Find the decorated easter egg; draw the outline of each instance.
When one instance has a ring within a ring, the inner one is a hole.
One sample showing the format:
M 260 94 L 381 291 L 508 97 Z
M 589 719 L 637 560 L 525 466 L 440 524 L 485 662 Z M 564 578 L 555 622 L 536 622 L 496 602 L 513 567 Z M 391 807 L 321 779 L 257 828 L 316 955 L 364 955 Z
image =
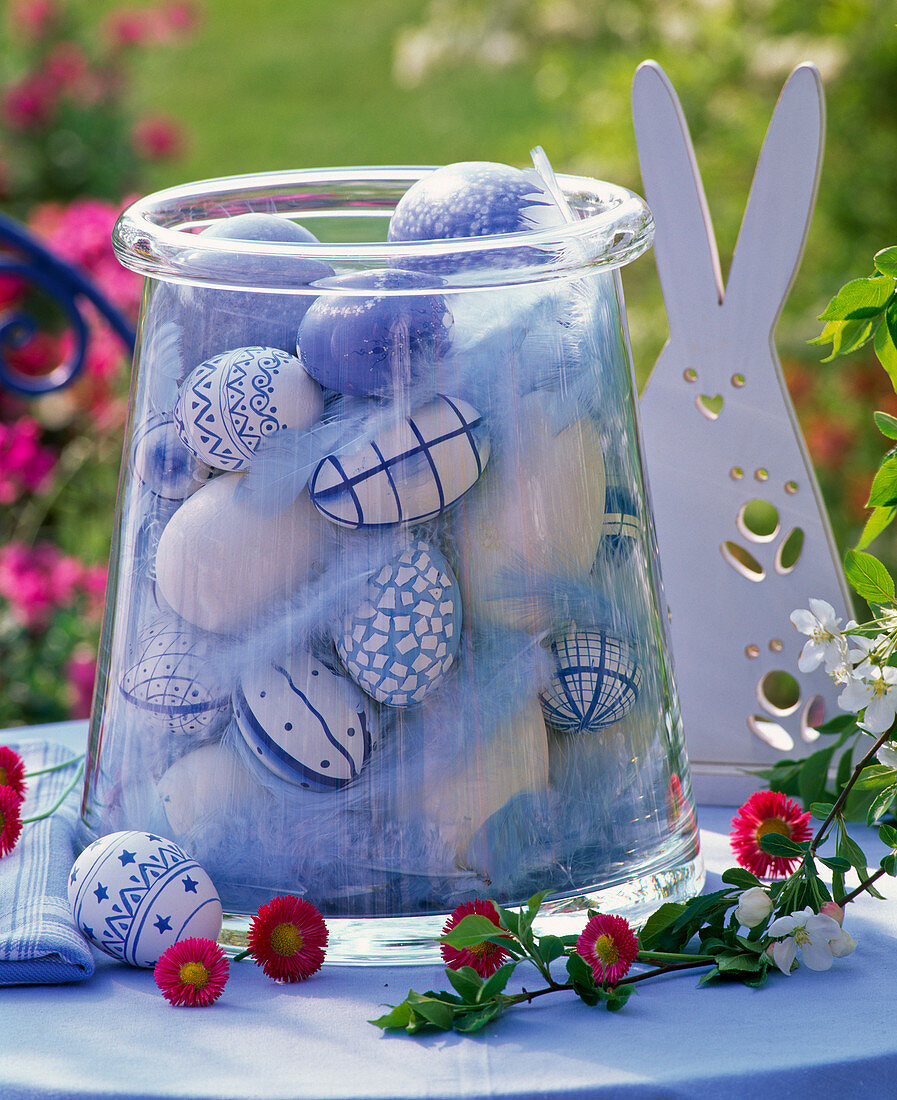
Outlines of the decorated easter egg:
M 598 433 L 590 418 L 577 419 L 559 431 L 543 408 L 541 395 L 532 394 L 518 400 L 517 427 L 499 454 L 497 449 L 477 490 L 461 500 L 452 517 L 458 554 L 456 569 L 468 622 L 476 621 L 540 632 L 549 628 L 558 615 L 551 598 L 557 581 L 588 577 L 601 539 L 605 510 L 605 473 L 603 451 Z
M 397 204 L 389 226 L 388 237 L 389 241 L 414 241 L 516 233 L 559 225 L 564 222 L 564 216 L 537 173 L 491 162 L 471 161 L 447 165 L 424 176 L 409 188 Z
M 229 633 L 243 628 L 268 606 L 289 600 L 319 568 L 326 557 L 330 530 L 304 493 L 285 509 L 273 515 L 258 515 L 237 491 L 245 475 L 234 473 L 216 477 L 187 499 L 171 518 L 160 536 L 156 556 L 156 587 L 173 611 L 193 625 L 212 632 Z
M 607 559 L 618 562 L 627 559 L 635 548 L 641 533 L 641 526 L 638 516 L 638 508 L 634 495 L 623 485 L 608 485 L 606 493 L 604 523 L 601 544 L 601 553 Z
M 632 709 L 638 697 L 641 681 L 641 674 L 634 650 L 627 642 L 597 630 L 575 630 L 550 644 L 555 661 L 555 670 L 547 687 L 540 692 L 543 715 L 550 726 L 562 732 L 571 733 L 593 732 L 609 726 L 626 716 Z
M 211 466 L 225 470 L 245 470 L 263 440 L 282 429 L 310 427 L 323 411 L 323 399 L 318 386 L 294 356 L 270 347 L 241 347 L 213 357 L 196 367 L 181 385 L 175 412 L 177 430 L 185 445 L 196 455 Z
M 68 881 L 68 896 L 75 923 L 84 936 L 99 949 L 134 966 L 152 967 L 169 946 L 187 937 L 217 939 L 222 923 L 222 909 L 217 891 L 205 870 L 173 841 L 148 833 L 128 830 L 101 837 L 86 848 L 75 862 Z
M 432 292 L 438 281 L 431 276 L 392 268 L 351 273 L 320 281 L 319 286 L 339 291 L 321 294 L 306 313 L 300 325 L 297 340 L 298 353 L 305 368 L 322 386 L 351 395 L 383 395 L 407 387 L 418 373 L 420 365 L 430 365 L 443 354 L 449 343 L 452 317 L 442 294 Z M 407 287 L 412 294 L 394 293 Z M 369 293 L 346 293 L 363 289 Z
M 419 702 L 438 685 L 454 660 L 459 644 L 461 625 L 461 606 L 458 585 L 449 565 L 440 552 L 419 541 L 382 568 L 369 582 L 367 600 L 345 617 L 335 637 L 337 651 L 348 672 L 360 687 L 379 702 L 392 706 L 408 706 Z
M 213 734 L 226 719 L 230 711 L 230 691 L 222 686 L 209 645 L 193 631 L 182 627 L 172 620 L 162 617 L 155 620 L 139 634 L 133 655 L 133 662 L 122 677 L 120 689 L 126 700 L 142 712 L 146 721 L 163 732 L 176 735 L 205 736 Z
M 136 476 L 156 494 L 164 499 L 179 500 L 186 498 L 211 476 L 211 470 L 181 439 L 174 421 L 167 417 L 156 414 L 135 432 L 131 450 L 131 464 Z
M 483 417 L 463 400 L 440 394 L 435 400 L 380 433 L 356 453 L 327 455 L 317 466 L 309 482 L 309 494 L 316 508 L 334 523 L 348 527 L 371 527 L 402 523 L 418 523 L 438 516 L 478 480 L 489 458 L 490 444 Z
M 207 226 L 197 239 L 252 241 L 263 243 L 264 252 L 197 250 L 190 267 L 212 281 L 231 281 L 235 270 L 239 272 L 236 282 L 256 289 L 248 290 L 217 286 L 192 286 L 182 296 L 186 308 L 180 316 L 183 324 L 182 346 L 192 365 L 238 346 L 271 346 L 291 353 L 295 351 L 296 332 L 302 317 L 314 299 L 314 294 L 290 292 L 335 274 L 328 263 L 287 248 L 270 249 L 269 245 L 315 245 L 318 239 L 303 226 L 270 212 L 250 212 L 219 219 Z
M 306 652 L 298 652 L 282 663 L 273 663 L 248 673 L 242 678 L 234 697 L 234 712 L 239 729 L 256 758 L 280 778 L 304 788 L 321 791 L 332 791 L 343 787 L 357 779 L 372 750 L 372 735 L 363 697 L 351 681 L 337 674 Z

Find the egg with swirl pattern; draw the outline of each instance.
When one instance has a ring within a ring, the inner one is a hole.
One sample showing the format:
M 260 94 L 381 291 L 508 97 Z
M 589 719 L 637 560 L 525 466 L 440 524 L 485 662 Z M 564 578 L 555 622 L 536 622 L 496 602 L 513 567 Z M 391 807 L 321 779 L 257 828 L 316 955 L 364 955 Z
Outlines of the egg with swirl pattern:
M 323 409 L 322 391 L 296 357 L 272 347 L 240 347 L 215 356 L 194 368 L 181 385 L 175 410 L 175 421 L 181 440 L 198 458 L 215 468 L 228 471 L 244 470 L 248 467 L 257 449 L 266 438 L 283 429 L 305 429 L 317 421 Z

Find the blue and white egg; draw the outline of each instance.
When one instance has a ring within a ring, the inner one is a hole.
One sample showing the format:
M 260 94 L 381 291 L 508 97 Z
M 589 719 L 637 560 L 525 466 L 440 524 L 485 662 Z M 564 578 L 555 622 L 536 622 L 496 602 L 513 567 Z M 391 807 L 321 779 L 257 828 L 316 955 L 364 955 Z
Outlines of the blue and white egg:
M 272 347 L 240 347 L 215 356 L 194 368 L 181 385 L 175 411 L 175 421 L 180 438 L 191 452 L 212 467 L 230 471 L 246 470 L 262 441 L 279 431 L 288 428 L 305 429 L 317 421 L 323 409 L 323 398 L 319 387 L 296 357 Z
M 361 688 L 379 702 L 396 707 L 405 707 L 418 703 L 440 684 L 456 657 L 461 633 L 461 603 L 458 583 L 448 563 L 440 552 L 420 541 L 399 555 L 371 578 L 367 599 L 344 618 L 335 637 L 337 652 L 350 675 Z
M 152 967 L 172 944 L 190 936 L 217 940 L 222 925 L 222 907 L 215 887 L 206 871 L 174 842 L 153 834 L 137 831 L 126 831 L 105 835 L 88 846 L 75 861 L 68 882 L 68 898 L 76 926 L 94 946 L 111 956 L 137 967 Z
M 307 652 L 298 652 L 282 663 L 271 663 L 244 676 L 234 696 L 234 709 L 237 726 L 255 758 L 279 778 L 303 788 L 319 791 L 334 791 L 346 786 L 358 778 L 371 753 L 373 738 L 364 696 L 350 680 L 337 674 Z
M 147 626 L 138 636 L 131 663 L 121 680 L 120 690 L 126 700 L 140 711 L 143 722 L 163 733 L 201 738 L 213 735 L 226 720 L 230 711 L 230 691 L 222 686 L 210 647 L 196 632 L 182 627 L 165 617 L 160 617 Z
M 154 415 L 135 433 L 131 451 L 132 468 L 139 480 L 158 496 L 168 500 L 182 500 L 192 494 L 212 473 L 210 467 L 199 459 L 195 453 L 185 445 L 173 420 L 166 416 Z
M 555 669 L 548 686 L 539 693 L 545 722 L 556 730 L 566 733 L 594 732 L 612 725 L 630 713 L 638 698 L 641 682 L 641 673 L 634 650 L 627 642 L 598 630 L 575 630 L 550 644 L 555 663 Z
M 600 552 L 606 559 L 616 562 L 625 561 L 632 553 L 641 535 L 641 525 L 638 515 L 638 507 L 633 493 L 623 485 L 608 484 L 606 493 L 604 519 Z
M 435 518 L 472 487 L 481 476 L 490 455 L 490 441 L 482 414 L 461 399 L 440 394 L 436 399 L 380 433 L 357 452 L 349 454 L 331 453 L 322 459 L 309 480 L 309 494 L 316 508 L 333 523 L 352 528 L 418 523 Z

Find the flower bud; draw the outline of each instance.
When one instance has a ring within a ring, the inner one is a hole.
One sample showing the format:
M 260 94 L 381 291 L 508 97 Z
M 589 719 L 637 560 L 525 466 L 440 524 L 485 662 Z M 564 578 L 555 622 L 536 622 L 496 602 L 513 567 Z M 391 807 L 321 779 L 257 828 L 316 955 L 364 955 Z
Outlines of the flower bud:
M 734 913 L 736 919 L 742 927 L 753 928 L 765 921 L 772 911 L 773 903 L 769 894 L 760 887 L 752 887 L 742 893 Z
M 855 950 L 857 943 L 850 933 L 843 929 L 840 936 L 833 940 L 829 941 L 828 945 L 833 956 L 838 958 L 846 956 Z
M 834 919 L 840 927 L 843 922 L 844 912 L 844 908 L 840 905 L 833 901 L 828 901 L 821 906 L 820 913 L 828 916 Z

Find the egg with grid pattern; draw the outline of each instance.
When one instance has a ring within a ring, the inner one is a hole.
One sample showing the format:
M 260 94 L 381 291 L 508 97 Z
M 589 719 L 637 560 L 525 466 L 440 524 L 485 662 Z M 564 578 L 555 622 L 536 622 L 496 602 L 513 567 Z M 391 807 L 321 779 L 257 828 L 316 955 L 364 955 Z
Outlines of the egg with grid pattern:
M 455 659 L 460 638 L 461 608 L 459 585 L 442 553 L 419 541 L 397 556 L 370 579 L 366 600 L 345 617 L 335 638 L 337 652 L 350 675 L 361 688 L 379 702 L 396 708 L 417 704 L 440 683 Z
M 289 428 L 305 429 L 317 421 L 323 409 L 323 399 L 320 389 L 296 357 L 272 347 L 240 347 L 215 356 L 194 368 L 181 385 L 175 410 L 175 421 L 180 438 L 191 452 L 212 467 L 230 471 L 245 470 L 263 441 L 278 431 Z
M 349 454 L 331 453 L 319 462 L 309 481 L 309 494 L 316 508 L 333 523 L 350 528 L 419 523 L 436 517 L 474 485 L 484 470 L 490 454 L 490 443 L 483 417 L 464 400 L 440 394 L 436 399 L 381 432 L 360 450 Z
M 442 356 L 449 345 L 452 317 L 443 295 L 436 292 L 440 281 L 421 273 L 389 268 L 350 273 L 319 281 L 322 292 L 303 317 L 297 336 L 298 355 L 306 369 L 321 385 L 342 393 L 356 395 L 384 395 L 409 386 L 423 365 L 430 365 Z M 395 293 L 407 288 L 408 294 Z
M 222 924 L 222 908 L 216 888 L 205 870 L 176 843 L 163 837 L 139 831 L 125 831 L 105 835 L 88 846 L 75 861 L 68 882 L 68 898 L 76 926 L 93 945 L 109 955 L 137 967 L 152 967 L 171 944 L 192 936 L 217 940 Z
M 281 779 L 303 788 L 319 791 L 339 790 L 356 780 L 369 757 L 372 747 L 372 729 L 363 695 L 349 679 L 336 673 L 307 652 L 297 652 L 282 662 L 274 662 L 243 677 L 234 696 L 234 710 L 237 726 L 254 757 Z
M 618 562 L 624 561 L 631 555 L 641 534 L 641 526 L 638 516 L 638 507 L 634 496 L 625 486 L 608 484 L 606 494 L 600 554 L 607 560 Z
M 598 630 L 576 630 L 552 642 L 550 648 L 556 665 L 548 686 L 539 693 L 546 724 L 561 732 L 570 733 L 594 732 L 609 726 L 626 716 L 636 704 L 641 682 L 641 674 L 633 648 L 625 641 Z
M 230 711 L 230 690 L 222 687 L 209 646 L 198 634 L 162 617 L 149 624 L 138 636 L 131 664 L 121 679 L 120 690 L 125 699 L 141 712 L 142 720 L 165 733 L 198 737 L 212 736 L 226 720 Z
M 131 450 L 131 465 L 137 477 L 157 495 L 168 500 L 180 500 L 186 498 L 211 476 L 211 468 L 199 459 L 184 443 L 173 420 L 165 416 L 156 415 L 149 418 L 135 434 Z

